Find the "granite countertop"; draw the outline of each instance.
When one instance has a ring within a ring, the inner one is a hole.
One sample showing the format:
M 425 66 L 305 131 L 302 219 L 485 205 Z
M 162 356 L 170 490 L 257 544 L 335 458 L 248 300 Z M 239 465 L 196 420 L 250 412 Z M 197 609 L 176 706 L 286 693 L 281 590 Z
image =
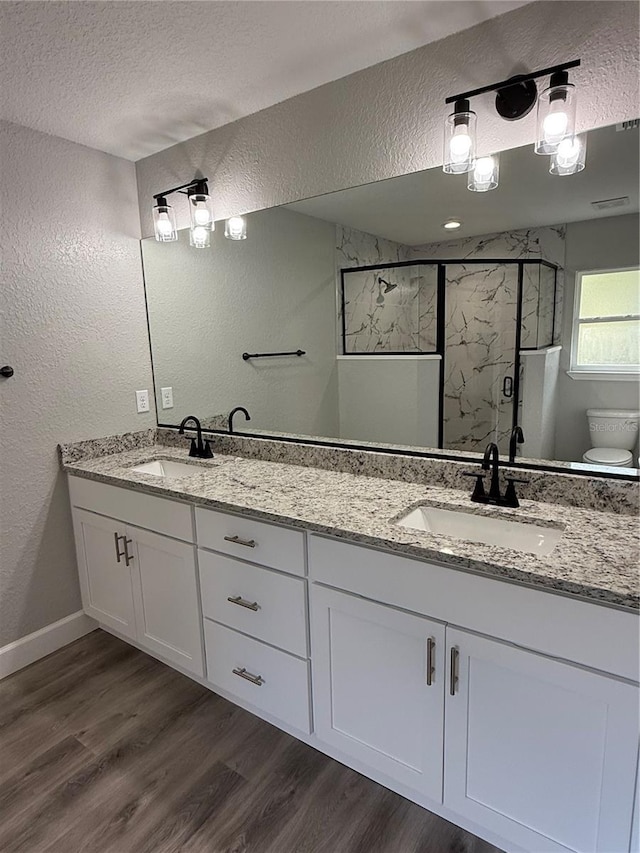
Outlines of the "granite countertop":
M 217 454 L 213 460 L 189 460 L 186 450 L 158 443 L 94 458 L 75 460 L 63 451 L 63 468 L 71 474 L 164 497 L 185 500 L 219 510 L 244 511 L 259 519 L 281 523 L 465 570 L 579 597 L 587 600 L 638 612 L 640 608 L 640 541 L 638 521 L 634 516 L 527 500 L 516 510 L 470 504 L 468 492 L 437 485 L 411 483 L 295 465 Z M 564 529 L 562 539 L 550 555 L 541 556 L 400 527 L 393 521 L 416 505 L 427 503 L 466 511 L 485 516 L 499 517 Z M 168 459 L 193 463 L 194 473 L 176 480 L 131 471 L 133 466 L 155 459 Z

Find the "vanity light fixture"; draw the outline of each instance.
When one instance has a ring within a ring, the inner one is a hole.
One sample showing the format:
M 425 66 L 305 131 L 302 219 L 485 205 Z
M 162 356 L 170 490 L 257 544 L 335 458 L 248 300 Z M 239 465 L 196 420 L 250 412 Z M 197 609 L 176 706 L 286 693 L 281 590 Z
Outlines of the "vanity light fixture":
M 442 227 L 447 230 L 455 230 L 461 227 L 462 223 L 460 220 L 454 219 L 450 219 L 443 223 Z
M 178 234 L 174 209 L 167 203 L 166 196 L 178 192 L 188 195 L 190 218 L 190 245 L 196 248 L 208 248 L 211 244 L 211 233 L 215 227 L 212 204 L 206 178 L 195 178 L 189 182 L 154 195 L 155 204 L 153 210 L 155 238 L 160 242 L 169 242 L 178 240 Z
M 466 98 L 461 97 L 455 101 L 453 114 L 446 116 L 443 167 L 444 173 L 457 174 L 469 172 L 474 167 L 475 157 L 476 113 L 470 110 L 470 103 Z
M 157 242 L 170 242 L 178 240 L 178 236 L 175 215 L 173 208 L 167 204 L 165 196 L 156 196 L 156 203 L 153 209 L 153 214 L 155 238 Z
M 468 174 L 468 189 L 475 192 L 485 192 L 497 188 L 499 180 L 499 156 L 497 154 L 476 158 L 473 169 Z
M 212 232 L 215 228 L 213 216 L 212 202 L 208 192 L 208 186 L 206 180 L 199 180 L 194 182 L 191 186 L 187 188 L 187 193 L 189 202 L 191 229 L 204 228 Z
M 569 81 L 568 70 L 580 66 L 580 60 L 573 61 L 525 74 L 446 98 L 445 104 L 454 104 L 454 112 L 446 116 L 443 172 L 451 174 L 469 173 L 467 188 L 478 193 L 493 189 L 498 186 L 498 163 L 496 155 L 477 158 L 475 154 L 476 140 L 476 114 L 470 109 L 470 99 L 491 92 L 495 92 L 495 107 L 498 114 L 507 121 L 519 120 L 529 114 L 537 101 L 537 124 L 535 153 L 552 155 L 550 174 L 566 175 L 575 173 L 584 168 L 585 137 L 580 139 L 575 135 L 576 89 Z M 539 96 L 535 80 L 546 76 L 550 78 L 549 85 Z
M 560 70 L 553 73 L 550 78 L 550 86 L 539 95 L 537 111 L 537 132 L 535 149 L 536 153 L 546 155 L 555 153 L 563 140 L 572 138 L 575 134 L 575 125 L 576 103 L 575 86 L 569 83 L 569 76 L 567 70 Z
M 245 217 L 239 216 L 235 216 L 226 220 L 224 234 L 225 238 L 232 240 L 245 240 L 247 237 L 247 229 Z

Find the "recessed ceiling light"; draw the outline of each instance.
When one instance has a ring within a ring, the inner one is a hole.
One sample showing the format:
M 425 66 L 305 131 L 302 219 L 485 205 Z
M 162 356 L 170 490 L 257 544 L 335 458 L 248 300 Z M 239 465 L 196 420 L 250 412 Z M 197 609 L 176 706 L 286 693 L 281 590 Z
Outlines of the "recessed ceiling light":
M 443 223 L 442 227 L 447 230 L 454 230 L 459 228 L 463 223 L 459 220 L 455 219 L 451 219 Z

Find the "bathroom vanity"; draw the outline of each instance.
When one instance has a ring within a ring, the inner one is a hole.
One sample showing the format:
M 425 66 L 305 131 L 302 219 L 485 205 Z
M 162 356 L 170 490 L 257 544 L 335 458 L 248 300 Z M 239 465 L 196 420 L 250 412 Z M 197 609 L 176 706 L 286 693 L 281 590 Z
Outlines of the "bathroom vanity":
M 638 533 L 634 515 L 524 500 L 518 511 L 473 506 L 461 490 L 227 455 L 208 461 L 188 460 L 185 449 L 157 443 L 154 435 L 128 443 L 62 448 L 69 484 L 84 608 L 100 625 L 328 755 L 508 851 L 628 851 L 637 848 L 638 690 Z M 560 534 L 549 553 L 541 555 L 403 527 L 397 521 L 417 505 L 535 525 Z M 177 466 L 171 476 L 149 473 L 148 464 Z

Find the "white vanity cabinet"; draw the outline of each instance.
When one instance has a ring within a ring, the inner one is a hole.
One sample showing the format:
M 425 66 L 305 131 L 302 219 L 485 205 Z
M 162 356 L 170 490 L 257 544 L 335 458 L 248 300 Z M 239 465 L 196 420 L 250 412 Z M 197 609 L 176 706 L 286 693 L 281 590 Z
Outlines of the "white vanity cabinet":
M 443 773 L 442 746 L 444 731 L 444 663 L 445 627 L 440 623 L 333 590 L 319 587 L 313 589 L 311 619 L 313 659 L 315 729 L 319 738 L 413 790 L 421 792 L 436 802 L 441 802 Z
M 445 804 L 456 812 L 501 835 L 526 850 L 559 853 L 569 851 L 628 851 L 631 826 L 638 737 L 638 692 L 635 686 L 593 671 L 457 629 L 447 628 L 447 658 L 450 670 L 446 701 L 445 776 Z
M 72 509 L 83 609 L 101 624 L 136 642 L 146 649 L 198 676 L 204 675 L 200 607 L 198 592 L 194 544 L 134 526 L 120 519 L 97 514 L 106 511 L 119 515 L 122 503 L 119 493 L 125 491 L 100 484 L 70 478 Z M 172 501 L 127 492 L 125 506 L 136 519 L 143 514 L 148 524 L 162 524 L 164 515 L 171 515 Z M 176 503 L 174 523 L 169 525 L 170 532 L 191 530 L 183 524 L 183 512 L 191 509 Z M 148 514 L 157 509 L 156 520 Z M 142 498 L 134 510 L 135 498 Z
M 637 617 L 563 598 L 322 537 L 309 537 L 314 713 L 317 739 L 340 752 L 340 758 L 425 806 L 467 827 L 506 850 L 533 853 L 626 853 L 630 848 L 639 735 L 639 699 L 637 679 Z M 428 638 L 436 641 L 434 682 L 427 687 Z M 587 665 L 594 660 L 608 668 L 608 673 Z
M 640 733 L 638 615 L 488 577 L 289 527 L 71 476 L 69 482 L 84 610 L 100 624 L 193 676 L 225 697 L 421 805 L 512 853 L 636 853 L 638 831 L 634 809 Z

